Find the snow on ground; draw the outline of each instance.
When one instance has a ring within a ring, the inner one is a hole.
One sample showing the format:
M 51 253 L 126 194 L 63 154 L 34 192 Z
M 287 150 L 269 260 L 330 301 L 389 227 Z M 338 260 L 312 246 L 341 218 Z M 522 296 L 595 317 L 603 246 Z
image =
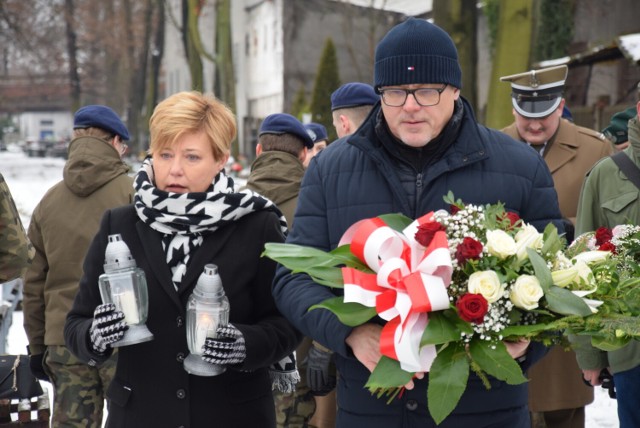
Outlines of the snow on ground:
M 65 160 L 58 158 L 29 158 L 21 152 L 10 147 L 8 152 L 0 152 L 0 171 L 8 184 L 21 216 L 25 230 L 28 226 L 31 213 L 43 195 L 53 184 L 62 179 L 62 170 Z M 610 399 L 606 391 L 601 388 L 596 388 L 596 397 L 594 402 L 586 408 L 587 423 L 585 428 L 619 428 L 617 417 L 617 400 Z M 22 313 L 18 312 L 14 314 L 13 324 L 9 332 L 7 352 L 15 354 L 26 352 L 27 339 L 22 326 Z M 50 388 L 50 384 L 45 382 L 42 384 Z

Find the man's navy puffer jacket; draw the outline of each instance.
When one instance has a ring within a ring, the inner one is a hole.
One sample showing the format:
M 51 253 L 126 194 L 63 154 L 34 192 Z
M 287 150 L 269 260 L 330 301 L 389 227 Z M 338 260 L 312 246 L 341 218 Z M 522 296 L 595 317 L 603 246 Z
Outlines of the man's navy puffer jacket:
M 414 219 L 430 211 L 449 208 L 442 198 L 450 191 L 466 203 L 480 205 L 502 201 L 508 211 L 513 211 L 540 230 L 553 221 L 562 233 L 561 217 L 552 179 L 544 160 L 531 148 L 497 131 L 476 124 L 470 105 L 463 100 L 465 112 L 458 137 L 439 160 L 416 175 L 416 210 L 412 212 L 407 194 L 387 153 L 374 135 L 379 104 L 355 134 L 335 142 L 313 159 L 302 182 L 295 219 L 295 225 L 286 242 L 314 247 L 327 251 L 335 248 L 346 229 L 359 220 L 387 213 L 402 213 Z M 277 270 L 273 291 L 279 309 L 305 335 L 313 338 L 336 352 L 336 363 L 339 374 L 338 397 L 339 406 L 338 427 L 425 427 L 431 419 L 427 413 L 426 391 L 428 380 L 417 381 L 415 388 L 387 405 L 385 397 L 377 399 L 364 386 L 370 372 L 355 359 L 345 342 L 352 329 L 344 325 L 330 312 L 324 309 L 308 311 L 309 307 L 339 293 L 314 282 L 306 275 L 292 275 L 282 265 Z M 477 414 L 477 426 L 482 426 L 482 419 L 497 410 L 522 407 L 527 404 L 527 384 L 512 386 L 491 377 L 492 388 L 488 391 L 473 372 L 459 405 L 441 427 L 454 422 L 457 414 Z M 524 370 L 545 353 L 545 348 L 532 343 L 523 366 Z

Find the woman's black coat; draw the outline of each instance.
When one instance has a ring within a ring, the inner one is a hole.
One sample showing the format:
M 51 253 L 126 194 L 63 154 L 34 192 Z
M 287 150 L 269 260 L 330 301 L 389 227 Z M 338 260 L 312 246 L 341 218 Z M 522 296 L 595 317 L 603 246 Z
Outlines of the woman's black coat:
M 149 298 L 149 313 L 146 325 L 154 335 L 154 341 L 119 348 L 116 375 L 107 392 L 110 403 L 107 427 L 266 427 L 275 426 L 274 408 L 268 366 L 292 352 L 300 340 L 299 333 L 279 314 L 270 292 L 276 263 L 261 256 L 265 242 L 283 242 L 277 215 L 264 210 L 250 214 L 205 236 L 202 245 L 193 254 L 179 290 L 175 290 L 162 246 L 161 235 L 139 220 L 133 207 L 129 205 L 106 212 L 85 259 L 84 274 L 72 309 L 68 315 L 65 327 L 65 343 L 80 359 L 91 364 L 98 364 L 109 356 L 95 355 L 88 340 L 94 310 L 101 302 L 97 280 L 103 272 L 104 256 L 109 234 L 121 233 L 137 264 L 146 274 Z M 213 263 L 218 266 L 224 288 L 230 302 L 230 321 L 244 334 L 248 356 L 240 369 L 230 369 L 217 377 L 201 377 L 190 375 L 183 369 L 183 360 L 188 353 L 186 337 L 186 303 L 206 263 Z

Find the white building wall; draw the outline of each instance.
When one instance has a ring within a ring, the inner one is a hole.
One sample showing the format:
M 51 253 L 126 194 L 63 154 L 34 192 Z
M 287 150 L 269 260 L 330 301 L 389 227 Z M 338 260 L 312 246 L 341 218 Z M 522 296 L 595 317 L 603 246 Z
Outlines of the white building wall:
M 161 99 L 180 91 L 187 91 L 192 89 L 190 73 L 180 31 L 176 25 L 182 26 L 181 17 L 181 0 L 168 0 L 166 7 L 165 49 L 163 58 L 164 78 L 164 92 Z M 214 47 L 215 37 L 215 0 L 205 0 L 199 20 L 200 37 L 206 52 L 211 54 L 215 51 Z M 204 93 L 213 91 L 214 66 L 213 62 L 203 57 Z
M 33 139 L 38 140 L 47 140 L 58 141 L 64 139 L 71 138 L 73 127 L 73 118 L 71 112 L 24 112 L 17 116 L 17 123 L 21 140 Z
M 248 73 L 246 79 L 246 94 L 248 101 L 248 116 L 256 118 L 263 118 L 270 114 L 282 112 L 284 99 L 283 75 L 284 71 L 282 19 L 282 0 L 263 2 L 248 12 L 247 21 L 245 28 L 245 47 L 246 65 Z

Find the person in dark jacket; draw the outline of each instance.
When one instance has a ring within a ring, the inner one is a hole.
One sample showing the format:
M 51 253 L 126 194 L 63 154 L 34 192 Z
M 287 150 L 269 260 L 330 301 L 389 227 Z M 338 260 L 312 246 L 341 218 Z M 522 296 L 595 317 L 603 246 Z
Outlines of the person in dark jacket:
M 90 105 L 81 107 L 74 115 L 73 139 L 69 145 L 69 155 L 63 170 L 63 179 L 47 191 L 34 210 L 27 233 L 36 250 L 35 259 L 26 273 L 23 302 L 24 326 L 29 342 L 31 370 L 38 378 L 51 381 L 54 389 L 54 402 L 52 416 L 52 427 L 77 427 L 102 428 L 104 402 L 108 386 L 115 372 L 116 353 L 99 367 L 89 366 L 72 355 L 65 345 L 63 331 L 67 314 L 72 306 L 82 274 L 82 264 L 87 250 L 98 229 L 101 217 L 106 209 L 129 204 L 133 201 L 133 179 L 128 175 L 129 167 L 120 159 L 126 151 L 129 133 L 124 123 L 111 108 L 101 105 Z M 82 221 L 69 221 L 79 217 Z M 82 401 L 77 400 L 82 393 Z
M 246 187 L 266 197 L 275 203 L 283 213 L 289 226 L 293 227 L 293 220 L 300 184 L 305 171 L 304 164 L 309 152 L 314 148 L 314 142 L 302 123 L 294 116 L 284 113 L 275 113 L 266 117 L 260 127 L 256 149 L 256 159 L 252 164 Z M 314 397 L 310 394 L 304 370 L 301 370 L 301 376 L 296 376 L 293 389 L 288 387 L 292 380 L 284 377 L 283 382 L 276 382 L 273 393 L 276 412 L 276 422 L 278 428 L 306 426 L 316 409 Z M 304 363 L 309 347 L 309 340 L 305 338 L 296 350 L 295 358 L 298 368 L 305 368 Z M 287 361 L 281 363 L 286 367 Z
M 146 325 L 153 335 L 153 341 L 119 347 L 116 374 L 106 394 L 111 403 L 106 426 L 111 428 L 142 427 L 275 427 L 275 419 L 269 366 L 293 352 L 301 338 L 298 332 L 277 310 L 270 290 L 276 264 L 260 256 L 266 242 L 282 242 L 287 222 L 272 202 L 249 190 L 235 193 L 233 180 L 226 175 L 224 169 L 236 131 L 235 117 L 227 107 L 214 97 L 195 92 L 178 92 L 158 104 L 150 120 L 150 155 L 143 163 L 134 180 L 134 204 L 106 211 L 85 258 L 79 290 L 65 324 L 65 341 L 70 350 L 81 360 L 93 365 L 106 361 L 113 351 L 112 343 L 122 338 L 127 328 L 123 313 L 110 303 L 102 303 L 97 282 L 104 270 L 105 252 L 109 235 L 120 234 L 137 265 L 145 272 L 148 291 L 148 317 Z M 183 362 L 188 353 L 186 323 L 186 304 L 206 264 L 216 264 L 230 305 L 229 325 L 217 327 L 215 338 L 208 336 L 204 342 L 202 358 L 205 362 L 225 366 L 226 372 L 212 377 L 191 375 L 184 369 Z
M 382 99 L 357 131 L 325 149 L 322 155 L 312 160 L 302 182 L 294 228 L 286 241 L 327 251 L 336 247 L 344 232 L 357 221 L 388 213 L 402 213 L 414 219 L 433 210 L 449 208 L 442 197 L 449 191 L 466 203 L 481 205 L 501 201 L 507 208 L 541 231 L 551 221 L 563 232 L 557 197 L 549 170 L 534 150 L 497 131 L 483 127 L 476 122 L 470 105 L 460 96 L 461 72 L 454 43 L 445 31 L 424 20 L 410 18 L 389 31 L 375 49 L 374 87 Z M 339 376 L 337 389 L 338 407 L 337 428 L 436 427 L 427 406 L 428 375 L 420 374 L 406 385 L 407 390 L 388 404 L 386 397 L 378 398 L 365 388 L 366 381 L 380 358 L 381 319 L 353 328 L 343 324 L 328 310 L 308 308 L 336 295 L 336 291 L 312 281 L 307 275 L 293 274 L 282 266 L 278 266 L 273 291 L 279 309 L 300 331 L 335 352 Z M 438 427 L 530 427 L 526 385 L 509 385 L 489 376 L 492 389 L 487 389 L 472 371 L 465 392 L 453 412 Z M 541 344 L 522 341 L 506 344 L 510 353 L 525 370 L 546 352 Z

